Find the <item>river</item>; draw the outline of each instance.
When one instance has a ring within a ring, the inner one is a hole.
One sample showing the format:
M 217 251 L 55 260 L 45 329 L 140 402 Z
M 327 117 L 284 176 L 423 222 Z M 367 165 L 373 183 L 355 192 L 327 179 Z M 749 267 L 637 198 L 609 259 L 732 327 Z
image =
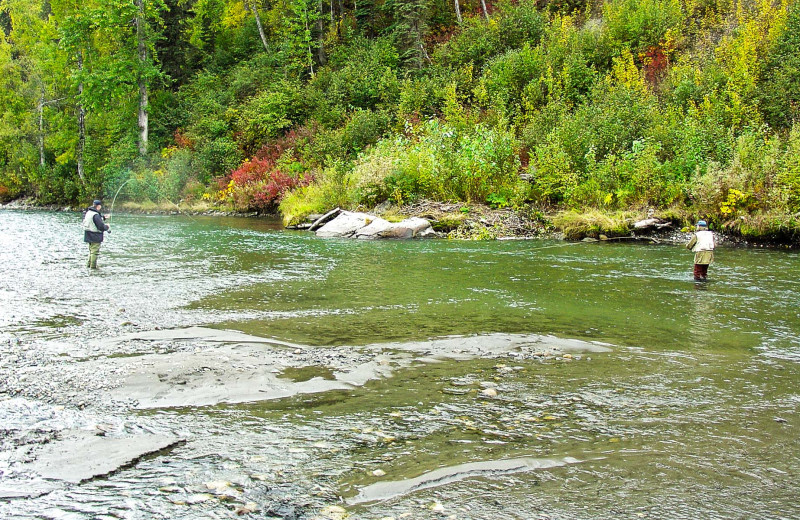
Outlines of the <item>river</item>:
M 283 230 L 277 221 L 249 218 L 115 215 L 95 272 L 86 270 L 80 216 L 69 212 L 1 211 L 0 220 L 0 517 L 69 519 L 128 518 L 441 519 L 800 518 L 800 258 L 796 251 L 720 247 L 705 284 L 691 280 L 691 254 L 679 245 L 632 243 L 575 243 L 555 241 L 361 241 L 317 238 L 309 233 Z M 106 471 L 70 479 L 69 470 L 128 439 L 156 443 Z

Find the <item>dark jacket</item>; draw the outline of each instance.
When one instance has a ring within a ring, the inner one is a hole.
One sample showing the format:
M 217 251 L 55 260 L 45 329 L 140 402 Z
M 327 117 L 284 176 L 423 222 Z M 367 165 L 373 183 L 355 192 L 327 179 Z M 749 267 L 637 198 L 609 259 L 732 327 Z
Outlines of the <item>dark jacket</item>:
M 103 243 L 104 233 L 102 232 L 110 230 L 109 226 L 104 223 L 104 218 L 95 207 L 89 207 L 84 214 L 84 220 L 88 212 L 93 212 L 92 220 L 95 226 L 98 230 L 97 232 L 88 230 L 84 230 L 84 242 L 89 243 Z

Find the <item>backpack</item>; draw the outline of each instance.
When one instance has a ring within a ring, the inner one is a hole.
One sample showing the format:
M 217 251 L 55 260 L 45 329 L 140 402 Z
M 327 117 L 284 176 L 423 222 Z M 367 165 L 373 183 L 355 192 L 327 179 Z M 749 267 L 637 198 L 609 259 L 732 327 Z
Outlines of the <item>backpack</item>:
M 83 229 L 86 231 L 95 232 L 99 231 L 94 224 L 93 217 L 95 212 L 91 211 L 86 211 L 83 220 Z

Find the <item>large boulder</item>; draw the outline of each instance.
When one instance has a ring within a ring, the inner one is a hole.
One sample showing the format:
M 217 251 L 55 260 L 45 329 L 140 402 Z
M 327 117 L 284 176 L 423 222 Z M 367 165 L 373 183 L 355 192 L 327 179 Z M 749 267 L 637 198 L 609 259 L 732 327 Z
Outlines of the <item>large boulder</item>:
M 326 223 L 316 231 L 317 236 L 330 238 L 339 237 L 351 237 L 359 230 L 369 225 L 376 217 L 364 213 L 354 212 L 342 211 L 332 220 Z
M 368 225 L 356 231 L 354 237 L 363 239 L 380 238 L 389 230 L 391 230 L 394 224 L 380 217 L 375 217 Z
M 398 239 L 421 238 L 436 234 L 428 220 L 416 217 L 410 218 L 398 223 L 392 223 L 382 218 L 362 213 L 341 211 L 337 216 L 317 229 L 316 234 L 321 237 L 351 237 L 363 239 L 393 238 Z
M 389 222 L 384 219 L 378 217 L 368 225 L 355 233 L 355 238 L 366 239 L 388 238 L 401 239 L 419 238 L 429 236 L 435 233 L 431 226 L 430 222 L 424 219 L 416 217 L 404 220 L 398 223 L 393 223 Z

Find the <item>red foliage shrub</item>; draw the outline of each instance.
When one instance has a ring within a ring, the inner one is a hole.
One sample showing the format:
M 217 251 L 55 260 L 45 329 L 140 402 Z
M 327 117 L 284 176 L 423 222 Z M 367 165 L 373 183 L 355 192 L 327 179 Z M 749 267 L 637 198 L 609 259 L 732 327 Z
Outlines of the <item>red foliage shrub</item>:
M 665 53 L 664 49 L 659 46 L 651 46 L 647 51 L 640 55 L 646 80 L 653 86 L 658 85 L 664 77 L 669 64 L 669 56 Z
M 307 126 L 298 128 L 294 128 L 288 131 L 281 137 L 262 147 L 255 155 L 256 158 L 277 160 L 288 150 L 297 151 L 299 147 L 308 142 L 314 133 L 314 129 Z
M 290 176 L 278 170 L 274 170 L 270 174 L 268 179 L 264 182 L 256 186 L 252 194 L 252 198 L 251 205 L 253 209 L 262 210 L 271 210 L 276 206 L 287 192 L 298 187 L 307 185 L 311 179 L 307 177 L 299 178 Z
M 244 186 L 264 179 L 275 166 L 275 160 L 267 158 L 261 159 L 256 157 L 247 160 L 238 168 L 230 173 L 230 178 L 239 186 Z
M 190 138 L 184 134 L 182 129 L 179 128 L 174 131 L 173 137 L 176 144 L 179 148 L 183 148 L 194 149 L 194 141 Z

